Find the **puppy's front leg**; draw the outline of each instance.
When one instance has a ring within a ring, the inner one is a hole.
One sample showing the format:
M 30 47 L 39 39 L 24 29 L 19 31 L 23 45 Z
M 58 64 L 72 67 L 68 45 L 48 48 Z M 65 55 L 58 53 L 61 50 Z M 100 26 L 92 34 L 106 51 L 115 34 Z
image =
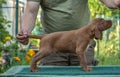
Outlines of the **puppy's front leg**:
M 76 48 L 76 52 L 79 60 L 80 61 L 80 65 L 81 65 L 83 70 L 86 71 L 91 71 L 92 69 L 91 68 L 87 66 L 87 63 L 85 54 L 85 50 L 87 46 L 83 44 L 82 46 L 82 44 Z

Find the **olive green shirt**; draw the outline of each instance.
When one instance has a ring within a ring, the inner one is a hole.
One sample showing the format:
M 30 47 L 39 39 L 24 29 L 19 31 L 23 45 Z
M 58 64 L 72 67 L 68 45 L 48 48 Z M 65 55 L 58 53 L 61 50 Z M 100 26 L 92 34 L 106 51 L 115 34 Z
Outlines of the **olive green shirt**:
M 44 33 L 49 33 L 59 31 L 63 31 L 76 29 L 80 28 L 85 25 L 89 22 L 89 14 L 90 16 L 88 5 L 88 0 L 26 0 L 29 1 L 33 1 L 40 2 L 41 7 L 42 9 L 41 18 L 41 22 L 43 26 L 43 29 Z

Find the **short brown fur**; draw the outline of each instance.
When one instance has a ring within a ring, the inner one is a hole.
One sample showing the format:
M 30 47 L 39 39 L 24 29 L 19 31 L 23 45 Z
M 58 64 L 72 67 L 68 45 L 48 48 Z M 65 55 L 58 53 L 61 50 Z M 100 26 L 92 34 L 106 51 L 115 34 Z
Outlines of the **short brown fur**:
M 31 63 L 30 70 L 33 72 L 38 71 L 38 66 L 37 68 L 36 62 L 53 52 L 67 52 L 76 53 L 77 55 L 83 70 L 85 71 L 89 71 L 93 70 L 91 68 L 87 66 L 86 60 L 85 53 L 86 48 L 89 43 L 91 39 L 95 39 L 93 38 L 100 39 L 101 41 L 102 37 L 102 31 L 103 31 L 111 27 L 112 26 L 112 22 L 109 20 L 105 20 L 101 18 L 97 18 L 95 19 L 89 24 L 81 28 L 76 30 L 66 31 L 56 32 L 40 36 L 34 35 L 28 35 L 29 38 L 34 38 L 39 39 L 41 40 L 39 52 L 34 56 Z

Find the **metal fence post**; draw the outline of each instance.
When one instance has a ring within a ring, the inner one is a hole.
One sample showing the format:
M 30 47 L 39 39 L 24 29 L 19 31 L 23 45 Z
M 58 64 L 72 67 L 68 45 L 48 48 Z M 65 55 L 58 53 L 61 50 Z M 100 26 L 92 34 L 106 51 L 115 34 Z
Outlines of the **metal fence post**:
M 16 29 L 16 36 L 18 32 L 18 11 L 19 7 L 18 9 L 19 5 L 19 0 L 16 0 L 16 23 L 15 21 Z

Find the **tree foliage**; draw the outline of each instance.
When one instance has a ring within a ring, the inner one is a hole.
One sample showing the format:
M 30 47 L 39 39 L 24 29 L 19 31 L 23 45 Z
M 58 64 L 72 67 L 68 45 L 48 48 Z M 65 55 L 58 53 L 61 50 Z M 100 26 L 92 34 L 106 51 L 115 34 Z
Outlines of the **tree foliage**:
M 0 0 L 0 42 L 5 43 L 5 40 L 4 40 L 6 36 L 10 36 L 9 32 L 7 31 L 7 27 L 10 27 L 9 23 L 11 22 L 9 21 L 8 21 L 6 17 L 2 14 L 2 4 L 5 4 L 6 3 L 5 0 Z
M 99 1 L 101 0 L 89 0 L 89 6 L 91 14 L 91 19 L 96 18 L 98 16 L 104 15 L 104 17 L 113 17 L 117 14 L 120 14 L 120 10 L 114 9 L 110 9 L 104 5 L 104 4 Z
M 89 4 L 91 15 L 91 19 L 98 18 L 96 17 L 101 17 L 105 19 L 109 19 L 112 20 L 113 24 L 111 29 L 110 27 L 110 29 L 105 31 L 104 33 L 103 31 L 103 40 L 99 41 L 97 41 L 97 45 L 96 50 L 97 56 L 100 62 L 99 64 L 102 65 L 119 65 L 120 63 L 120 56 L 119 52 L 120 48 L 119 45 L 120 47 L 120 37 L 119 39 L 120 35 L 120 10 L 114 9 L 110 9 L 104 5 L 104 4 L 99 1 L 101 0 L 89 0 Z

